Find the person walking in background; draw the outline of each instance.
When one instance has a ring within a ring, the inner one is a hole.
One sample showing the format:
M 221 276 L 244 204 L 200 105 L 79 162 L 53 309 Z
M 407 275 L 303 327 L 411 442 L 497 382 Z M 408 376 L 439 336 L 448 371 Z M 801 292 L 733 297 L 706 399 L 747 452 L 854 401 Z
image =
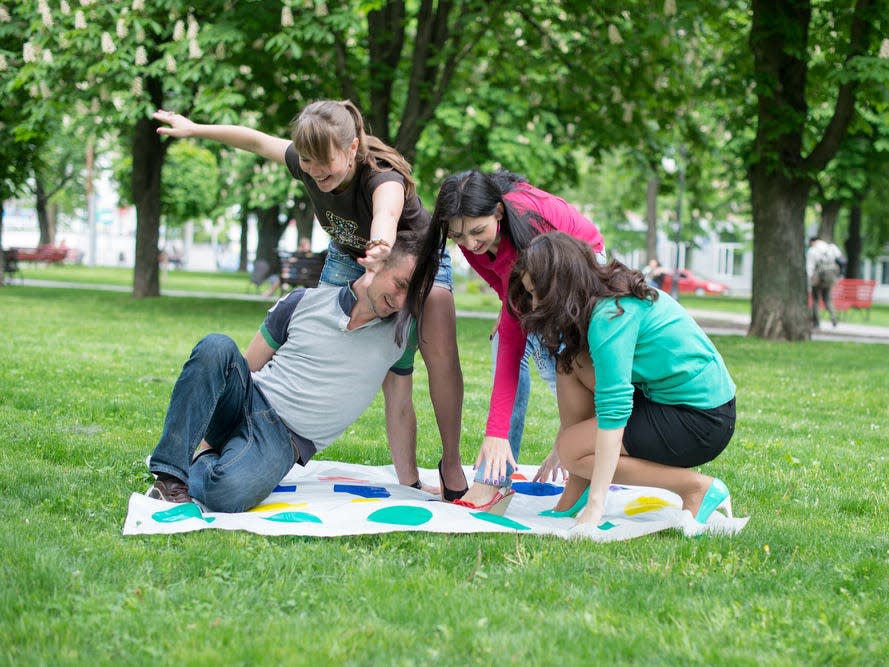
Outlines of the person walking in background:
M 720 505 L 730 508 L 729 491 L 723 482 L 690 469 L 715 459 L 728 444 L 735 430 L 735 386 L 719 352 L 686 310 L 667 294 L 646 285 L 641 274 L 617 261 L 601 266 L 588 245 L 564 233 L 552 232 L 536 237 L 519 256 L 510 278 L 508 302 L 524 329 L 539 336 L 542 346 L 558 359 L 558 397 L 561 425 L 556 448 L 572 479 L 589 480 L 589 488 L 568 511 L 547 514 L 578 516 L 577 530 L 582 534 L 596 529 L 602 517 L 610 483 L 667 488 L 676 493 L 700 527 Z
M 166 501 L 185 504 L 193 497 L 211 511 L 242 512 L 264 500 L 295 463 L 305 466 L 314 454 L 330 445 L 371 404 L 386 373 L 411 374 L 414 352 L 406 352 L 410 315 L 417 317 L 432 283 L 432 274 L 420 281 L 411 281 L 424 243 L 416 232 L 402 230 L 386 259 L 348 285 L 338 289 L 324 288 L 297 289 L 279 300 L 271 309 L 243 356 L 231 337 L 211 333 L 195 346 L 173 389 L 160 439 L 148 465 L 157 478 L 147 495 Z
M 291 123 L 291 138 L 279 138 L 244 126 L 199 124 L 171 111 L 157 110 L 153 117 L 162 124 L 157 133 L 178 138 L 191 137 L 209 139 L 265 157 L 288 167 L 292 175 L 304 184 L 320 224 L 331 237 L 320 283 L 337 286 L 347 285 L 367 271 L 377 271 L 388 255 L 398 229 L 427 230 L 430 217 L 417 196 L 410 165 L 397 151 L 365 132 L 363 116 L 351 101 L 320 100 L 307 105 Z M 453 297 L 449 255 L 421 258 L 420 267 L 437 266 L 439 270 L 422 315 L 418 344 L 428 369 L 429 389 L 442 443 L 442 458 L 438 466 L 448 486 L 441 486 L 444 500 L 460 498 L 466 487 L 459 454 L 463 393 L 463 381 L 456 341 L 456 313 Z M 416 462 L 417 424 L 412 399 L 412 376 L 389 374 L 383 382 L 388 440 L 400 482 L 414 487 L 420 483 Z
M 812 326 L 816 329 L 820 327 L 820 305 L 822 301 L 829 314 L 832 325 L 836 328 L 837 320 L 835 311 L 831 298 L 831 291 L 840 274 L 840 264 L 842 260 L 842 253 L 834 243 L 829 243 L 815 236 L 809 239 L 809 246 L 806 253 L 806 267 L 811 295 Z
M 604 241 L 597 227 L 561 198 L 534 187 L 523 177 L 503 169 L 492 174 L 471 170 L 449 176 L 442 184 L 433 212 L 434 233 L 428 238 L 443 250 L 448 239 L 453 240 L 476 272 L 494 289 L 503 303 L 496 331 L 491 340 L 494 363 L 494 379 L 486 430 L 475 465 L 477 470 L 474 483 L 460 504 L 477 509 L 504 512 L 510 498 L 511 474 L 519 455 L 530 388 L 527 359 L 533 357 L 542 377 L 555 393 L 555 363 L 552 355 L 541 349 L 536 338 L 527 336 L 506 306 L 509 275 L 517 255 L 536 235 L 556 228 L 580 239 L 604 260 Z M 540 467 L 535 480 L 555 477 L 561 468 L 554 449 Z M 569 477 L 565 493 L 570 497 L 581 492 Z

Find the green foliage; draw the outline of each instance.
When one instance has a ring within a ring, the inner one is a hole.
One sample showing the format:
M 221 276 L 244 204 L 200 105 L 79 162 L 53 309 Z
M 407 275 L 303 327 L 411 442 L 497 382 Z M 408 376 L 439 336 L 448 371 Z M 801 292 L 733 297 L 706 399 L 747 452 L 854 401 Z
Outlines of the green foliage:
M 219 173 L 215 156 L 209 150 L 196 146 L 193 142 L 181 141 L 171 145 L 164 165 L 162 202 L 166 223 L 171 224 L 179 224 L 207 216 L 217 206 L 219 190 Z

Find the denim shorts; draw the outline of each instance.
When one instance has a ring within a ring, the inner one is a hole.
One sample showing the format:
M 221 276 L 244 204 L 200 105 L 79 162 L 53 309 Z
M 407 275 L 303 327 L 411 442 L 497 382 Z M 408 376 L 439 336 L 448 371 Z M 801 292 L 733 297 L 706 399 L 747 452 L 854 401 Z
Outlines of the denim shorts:
M 345 286 L 358 278 L 365 272 L 365 268 L 358 263 L 352 256 L 338 247 L 335 243 L 331 242 L 328 248 L 328 253 L 321 274 L 320 283 L 335 286 Z M 438 270 L 434 282 L 436 286 L 446 288 L 453 293 L 451 259 L 447 249 L 445 249 L 440 261 Z
M 632 412 L 624 431 L 623 444 L 630 456 L 676 467 L 692 467 L 704 464 L 716 458 L 726 447 L 734 433 L 736 416 L 735 398 L 713 409 L 700 409 L 684 405 L 668 405 L 656 403 L 647 398 L 639 388 L 634 391 Z

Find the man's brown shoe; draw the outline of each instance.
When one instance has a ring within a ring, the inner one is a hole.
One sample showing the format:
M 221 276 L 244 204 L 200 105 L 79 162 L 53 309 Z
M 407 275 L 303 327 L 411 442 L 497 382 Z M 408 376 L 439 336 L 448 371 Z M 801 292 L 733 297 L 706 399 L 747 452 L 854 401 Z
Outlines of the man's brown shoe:
M 175 503 L 188 503 L 193 501 L 189 495 L 187 484 L 174 477 L 171 476 L 166 479 L 157 479 L 147 493 L 149 497 Z

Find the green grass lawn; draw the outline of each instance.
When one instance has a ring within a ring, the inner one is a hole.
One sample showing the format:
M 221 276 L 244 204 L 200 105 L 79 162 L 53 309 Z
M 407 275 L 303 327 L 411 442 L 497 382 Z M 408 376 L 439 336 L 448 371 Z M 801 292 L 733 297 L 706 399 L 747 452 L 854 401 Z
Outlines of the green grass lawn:
M 194 342 L 210 331 L 226 332 L 246 347 L 269 304 L 221 299 L 169 298 L 134 300 L 127 293 L 17 287 L 0 290 L 0 439 L 0 664 L 11 665 L 526 665 L 879 665 L 889 656 L 889 538 L 886 528 L 889 511 L 889 349 L 883 345 L 813 342 L 789 344 L 737 337 L 715 337 L 738 386 L 739 426 L 726 452 L 703 469 L 728 482 L 737 514 L 752 518 L 738 536 L 688 539 L 673 531 L 605 546 L 550 537 L 405 533 L 339 538 L 270 537 L 241 532 L 208 531 L 168 536 L 121 536 L 128 497 L 151 483 L 143 460 L 157 442 L 172 385 Z M 474 460 L 485 422 L 489 384 L 488 320 L 459 320 L 460 351 L 466 383 L 462 453 L 465 463 Z M 389 463 L 380 398 L 324 457 L 377 465 Z M 554 401 L 536 375 L 522 461 L 537 462 L 548 452 L 558 424 Z M 419 356 L 414 389 L 420 427 L 419 462 L 433 468 L 441 451 Z

